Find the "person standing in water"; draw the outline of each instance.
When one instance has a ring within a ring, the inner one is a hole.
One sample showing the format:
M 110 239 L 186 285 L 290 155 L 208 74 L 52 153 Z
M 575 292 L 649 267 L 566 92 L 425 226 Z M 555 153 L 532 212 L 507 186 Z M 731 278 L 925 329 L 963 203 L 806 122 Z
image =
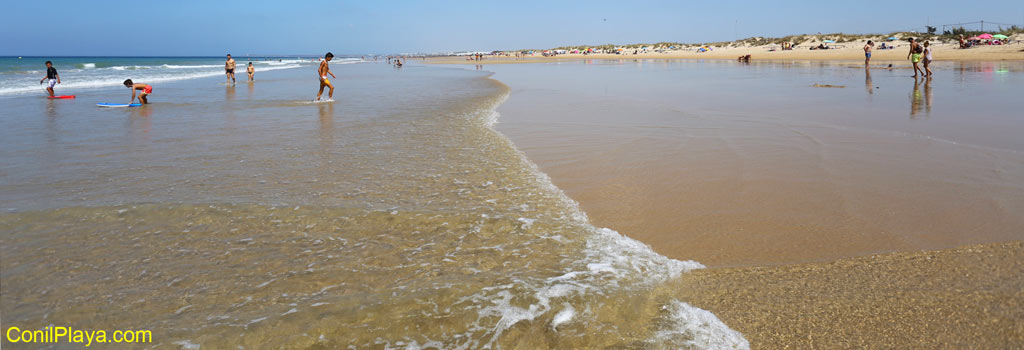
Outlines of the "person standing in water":
M 254 81 L 254 74 L 255 70 L 252 62 L 249 62 L 247 68 L 248 79 L 250 82 Z
M 872 52 L 874 45 L 873 41 L 869 40 L 863 48 L 863 49 L 865 53 L 865 66 L 868 67 L 870 63 Z
M 924 72 L 925 76 L 931 76 L 932 72 L 929 66 L 932 61 L 932 49 L 930 45 L 929 41 L 925 41 L 923 45 L 924 46 L 923 51 L 923 62 Z
M 53 65 L 51 61 L 46 61 L 45 66 L 47 67 L 46 72 L 46 77 L 40 80 L 40 84 L 47 82 L 47 86 L 46 90 L 50 97 L 54 97 L 54 88 L 56 84 L 60 84 L 60 79 L 59 75 Z
M 337 78 L 334 74 L 330 72 L 328 62 L 332 60 L 334 56 L 331 52 L 327 52 L 324 58 L 321 62 L 318 68 L 318 75 L 320 79 L 320 84 L 319 91 L 316 97 L 315 101 L 319 101 L 325 87 L 329 87 L 329 96 L 328 100 L 332 100 L 334 87 L 326 76 L 329 75 L 333 78 Z
M 227 58 L 225 64 L 225 70 L 226 78 L 231 80 L 231 83 L 235 83 L 235 79 L 234 72 L 236 65 L 235 61 L 230 54 L 227 54 Z

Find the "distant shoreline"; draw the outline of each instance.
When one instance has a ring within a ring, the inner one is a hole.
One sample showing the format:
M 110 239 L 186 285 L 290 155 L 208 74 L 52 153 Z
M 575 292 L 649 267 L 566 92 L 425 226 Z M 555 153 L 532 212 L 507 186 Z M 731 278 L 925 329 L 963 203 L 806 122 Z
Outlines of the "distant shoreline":
M 680 50 L 664 52 L 610 54 L 606 53 L 594 54 L 566 54 L 544 57 L 539 54 L 525 57 L 503 56 L 484 56 L 483 61 L 469 60 L 462 56 L 430 57 L 425 59 L 425 63 L 444 64 L 504 64 L 558 62 L 568 60 L 599 59 L 728 59 L 735 60 L 740 56 L 751 54 L 751 60 L 808 60 L 851 61 L 864 62 L 863 42 L 844 43 L 842 48 L 823 50 L 811 50 L 807 47 L 798 47 L 793 50 L 783 50 L 770 51 L 770 46 L 733 47 L 715 48 L 707 52 L 684 51 Z M 933 44 L 935 61 L 981 61 L 1024 60 L 1024 40 L 1005 45 L 988 45 L 965 49 L 958 49 L 955 44 Z M 872 62 L 891 61 L 906 61 L 907 43 L 895 43 L 895 48 L 890 50 L 875 49 L 872 54 Z

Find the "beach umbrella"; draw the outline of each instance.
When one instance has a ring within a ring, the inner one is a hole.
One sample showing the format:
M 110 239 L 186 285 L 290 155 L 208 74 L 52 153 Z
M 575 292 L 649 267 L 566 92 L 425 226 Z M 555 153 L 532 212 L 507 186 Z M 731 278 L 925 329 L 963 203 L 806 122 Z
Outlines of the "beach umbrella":
M 886 39 L 891 41 L 895 40 L 897 40 L 899 39 L 893 36 L 890 37 Z
M 1008 37 L 1008 36 L 1000 34 L 995 34 L 997 35 L 992 35 L 993 38 L 1002 39 L 1007 39 Z
M 978 36 L 979 39 L 992 39 L 993 36 L 991 34 L 987 33 L 986 33 Z
M 833 40 L 823 40 L 824 43 L 835 43 L 835 41 Z

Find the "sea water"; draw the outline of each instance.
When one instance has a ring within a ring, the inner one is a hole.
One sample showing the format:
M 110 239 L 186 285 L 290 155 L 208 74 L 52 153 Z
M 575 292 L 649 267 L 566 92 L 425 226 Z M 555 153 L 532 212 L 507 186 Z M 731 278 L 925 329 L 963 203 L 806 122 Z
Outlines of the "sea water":
M 641 242 L 590 224 L 585 214 L 506 138 L 492 128 L 510 89 L 484 72 L 412 65 L 399 69 L 375 63 L 333 64 L 334 102 L 312 103 L 319 87 L 315 62 L 258 66 L 255 83 L 224 84 L 219 58 L 184 62 L 117 59 L 117 64 L 100 59 L 58 64 L 63 82 L 57 93 L 78 95 L 75 100 L 48 100 L 32 85 L 34 64 L 2 67 L 0 134 L 0 304 L 5 324 L 33 330 L 53 325 L 95 330 L 150 329 L 159 348 L 241 348 L 538 349 L 592 348 L 707 349 L 748 348 L 747 340 L 712 315 L 673 296 L 678 276 L 703 266 L 699 262 L 668 259 Z M 126 109 L 100 109 L 95 102 L 127 102 L 131 92 L 119 85 L 123 77 L 155 86 L 148 106 Z

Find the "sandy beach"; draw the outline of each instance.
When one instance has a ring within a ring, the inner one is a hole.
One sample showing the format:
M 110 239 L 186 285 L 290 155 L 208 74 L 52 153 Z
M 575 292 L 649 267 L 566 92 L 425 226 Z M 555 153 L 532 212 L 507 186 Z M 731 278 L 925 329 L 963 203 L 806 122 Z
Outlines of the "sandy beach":
M 1012 349 L 1024 346 L 1024 258 L 1024 244 L 1017 242 L 970 246 L 938 251 L 894 253 L 839 260 L 827 263 L 696 271 L 683 277 L 680 289 L 692 299 L 694 305 L 711 310 L 728 324 L 733 325 L 750 340 L 752 349 L 910 349 Z
M 660 52 L 633 53 L 625 50 L 622 54 L 566 54 L 549 57 L 544 57 L 538 53 L 532 56 L 521 57 L 507 56 L 487 56 L 481 61 L 466 61 L 466 57 L 433 57 L 425 60 L 430 63 L 451 64 L 497 64 L 549 62 L 584 59 L 735 59 L 740 56 L 751 55 L 751 60 L 825 60 L 864 61 L 863 47 L 867 41 L 853 41 L 839 44 L 830 44 L 835 48 L 827 50 L 809 50 L 810 44 L 799 46 L 792 50 L 780 50 L 778 45 L 745 46 L 731 47 L 717 47 L 707 52 L 696 52 L 696 48 L 685 50 L 671 50 Z M 956 43 L 933 43 L 934 57 L 936 61 L 979 61 L 1024 60 L 1024 35 L 1016 35 L 1014 42 L 1006 45 L 983 45 L 961 50 Z M 873 52 L 872 61 L 878 62 L 899 61 L 906 61 L 908 46 L 907 41 L 885 42 L 889 45 L 894 45 L 894 49 L 882 50 L 876 49 L 883 41 L 876 41 L 876 48 Z
M 561 350 L 1024 349 L 1024 16 L 1024 2 L 995 0 L 983 3 L 595 1 L 398 2 L 145 2 L 118 7 L 77 4 L 5 3 L 0 61 L 0 339 L 1 349 Z

